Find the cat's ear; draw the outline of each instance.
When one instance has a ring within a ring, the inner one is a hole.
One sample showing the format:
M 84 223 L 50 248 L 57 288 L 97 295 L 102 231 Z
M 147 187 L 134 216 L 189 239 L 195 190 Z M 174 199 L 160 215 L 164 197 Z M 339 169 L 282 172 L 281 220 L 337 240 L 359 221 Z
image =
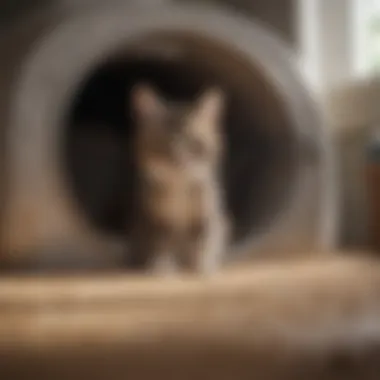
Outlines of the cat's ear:
M 132 105 L 133 113 L 139 118 L 150 120 L 155 119 L 161 116 L 165 109 L 165 105 L 163 101 L 160 97 L 158 93 L 150 86 L 146 84 L 140 84 L 133 88 L 131 96 Z
M 196 114 L 204 120 L 210 121 L 213 124 L 219 122 L 224 110 L 225 106 L 225 95 L 221 89 L 215 87 L 207 90 L 201 95 L 197 102 L 196 107 Z

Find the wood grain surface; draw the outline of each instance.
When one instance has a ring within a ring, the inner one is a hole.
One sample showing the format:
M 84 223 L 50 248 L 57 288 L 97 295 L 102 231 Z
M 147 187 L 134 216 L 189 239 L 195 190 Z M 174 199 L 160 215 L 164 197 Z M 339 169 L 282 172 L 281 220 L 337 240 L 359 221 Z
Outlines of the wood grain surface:
M 113 274 L 88 277 L 76 276 L 34 277 L 30 276 L 4 277 L 0 280 L 0 377 L 6 379 L 159 379 L 163 378 L 184 379 L 377 379 L 380 372 L 380 264 L 372 258 L 321 258 L 293 262 L 241 265 L 209 278 L 182 276 L 170 278 L 159 278 Z

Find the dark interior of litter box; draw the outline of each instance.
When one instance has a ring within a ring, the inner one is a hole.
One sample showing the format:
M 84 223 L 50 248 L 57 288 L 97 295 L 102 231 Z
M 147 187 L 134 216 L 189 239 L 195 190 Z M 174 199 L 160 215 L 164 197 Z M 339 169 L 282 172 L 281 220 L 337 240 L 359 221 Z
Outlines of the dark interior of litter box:
M 145 51 L 133 49 L 117 53 L 95 67 L 82 82 L 81 86 L 73 96 L 71 107 L 68 114 L 65 148 L 67 174 L 77 205 L 87 217 L 88 221 L 101 232 L 117 235 L 126 234 L 131 224 L 131 207 L 136 196 L 133 192 L 134 171 L 131 146 L 134 130 L 129 107 L 129 96 L 131 88 L 138 82 L 152 83 L 163 94 L 172 100 L 190 100 L 210 85 L 219 85 L 227 94 L 227 104 L 224 123 L 226 155 L 223 167 L 223 184 L 227 205 L 232 219 L 235 241 L 239 243 L 250 237 L 257 236 L 271 226 L 287 205 L 293 188 L 296 170 L 296 150 L 293 127 L 285 108 L 273 85 L 258 67 L 253 67 L 247 59 L 223 44 L 204 38 L 177 35 L 152 44 L 154 49 Z M 179 48 L 178 54 L 170 55 L 160 54 L 160 45 L 165 52 L 165 42 Z M 142 46 L 150 39 L 145 39 L 135 46 Z

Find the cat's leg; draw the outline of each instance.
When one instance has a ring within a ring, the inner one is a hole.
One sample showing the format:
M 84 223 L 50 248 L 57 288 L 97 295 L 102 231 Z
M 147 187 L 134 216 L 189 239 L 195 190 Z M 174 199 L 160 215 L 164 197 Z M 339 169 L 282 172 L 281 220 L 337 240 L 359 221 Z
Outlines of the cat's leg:
M 164 250 L 159 250 L 155 252 L 150 262 L 149 267 L 150 272 L 156 275 L 162 275 L 164 276 L 171 275 L 177 272 L 178 267 L 176 262 L 173 256 L 169 250 L 163 249 Z
M 160 229 L 159 231 L 155 231 L 152 235 L 151 246 L 151 251 L 149 257 L 148 269 L 151 273 L 159 275 L 170 275 L 176 272 L 178 268 L 177 264 L 176 255 L 176 240 L 173 232 L 169 230 Z M 146 238 L 149 239 L 148 235 Z
M 129 268 L 133 269 L 142 270 L 149 273 L 160 274 L 168 274 L 174 272 L 176 268 L 176 263 L 174 259 L 174 247 L 172 233 L 168 230 L 147 221 L 141 226 L 137 227 L 132 233 L 131 243 L 128 250 L 128 259 L 127 263 Z
M 202 273 L 207 274 L 211 274 L 215 272 L 221 265 L 225 253 L 227 248 L 228 238 L 228 230 L 226 227 L 225 221 L 220 217 L 213 219 L 213 221 L 209 221 L 208 232 L 204 238 L 204 253 L 200 257 L 198 264 L 198 270 Z
M 227 248 L 228 240 L 228 229 L 224 219 L 216 216 L 214 218 L 200 222 L 193 228 L 189 238 L 187 254 L 188 254 L 188 262 L 191 270 L 197 273 L 206 274 L 212 274 L 218 269 L 220 265 Z

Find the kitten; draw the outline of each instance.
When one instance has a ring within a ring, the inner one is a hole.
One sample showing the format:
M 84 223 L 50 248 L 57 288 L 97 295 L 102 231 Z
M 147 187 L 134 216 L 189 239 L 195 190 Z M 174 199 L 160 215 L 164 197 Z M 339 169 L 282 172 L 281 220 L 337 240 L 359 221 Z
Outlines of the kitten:
M 170 104 L 162 99 L 153 89 L 146 85 L 137 86 L 132 95 L 132 107 L 136 121 L 135 155 L 138 178 L 136 221 L 132 235 L 131 254 L 137 262 L 142 260 L 154 272 L 167 273 L 182 267 L 196 272 L 209 273 L 216 269 L 226 249 L 228 238 L 227 220 L 224 208 L 219 181 L 219 173 L 223 155 L 223 144 L 221 130 L 221 118 L 223 110 L 223 95 L 218 89 L 209 89 L 192 104 Z

